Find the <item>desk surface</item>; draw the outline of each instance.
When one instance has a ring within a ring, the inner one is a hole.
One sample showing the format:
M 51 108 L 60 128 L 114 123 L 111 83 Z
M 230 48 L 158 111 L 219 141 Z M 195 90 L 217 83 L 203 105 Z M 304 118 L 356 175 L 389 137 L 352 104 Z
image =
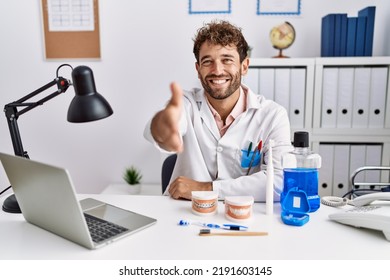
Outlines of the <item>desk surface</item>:
M 59 260 L 74 259 L 97 259 L 180 260 L 202 260 L 206 259 L 227 260 L 254 260 L 258 259 L 279 260 L 297 259 L 301 260 L 370 259 L 390 259 L 390 245 L 381 232 L 355 228 L 339 224 L 328 220 L 328 214 L 340 210 L 322 205 L 318 211 L 310 214 L 310 221 L 302 227 L 295 227 L 286 225 L 281 221 L 279 203 L 275 204 L 274 216 L 265 216 L 265 204 L 255 203 L 253 210 L 253 218 L 246 224 L 254 231 L 269 231 L 269 236 L 239 237 L 211 236 L 207 237 L 198 236 L 200 227 L 196 226 L 181 227 L 176 224 L 181 219 L 188 219 L 222 223 L 228 222 L 223 215 L 224 205 L 220 201 L 218 215 L 203 218 L 192 214 L 190 209 L 191 201 L 178 201 L 165 196 L 85 195 L 79 195 L 79 199 L 91 197 L 155 218 L 159 221 L 152 226 L 100 249 L 94 250 L 89 250 L 37 227 L 26 222 L 21 214 L 12 214 L 0 212 L 0 259 L 55 259 Z M 6 196 L 1 196 L 0 203 L 4 200 Z

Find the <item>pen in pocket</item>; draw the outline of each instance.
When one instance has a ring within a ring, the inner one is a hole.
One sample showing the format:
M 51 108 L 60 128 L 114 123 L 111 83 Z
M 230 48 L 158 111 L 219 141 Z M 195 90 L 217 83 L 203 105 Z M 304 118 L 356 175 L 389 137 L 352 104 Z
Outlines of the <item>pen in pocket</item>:
M 253 153 L 250 161 L 248 170 L 247 171 L 247 175 L 249 175 L 251 168 L 252 168 L 255 157 L 255 156 L 258 152 L 260 156 L 261 154 L 262 144 L 262 140 L 260 140 L 259 144 L 258 144 Z

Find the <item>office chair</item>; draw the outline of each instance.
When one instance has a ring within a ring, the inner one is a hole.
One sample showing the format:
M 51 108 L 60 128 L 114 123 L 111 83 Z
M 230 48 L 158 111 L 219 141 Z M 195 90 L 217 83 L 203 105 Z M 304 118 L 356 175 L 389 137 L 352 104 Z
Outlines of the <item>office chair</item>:
M 177 156 L 176 154 L 171 154 L 173 155 L 169 155 L 164 161 L 162 167 L 161 179 L 162 187 L 162 193 L 163 195 L 165 191 L 168 186 L 169 182 L 171 178 L 172 173 L 176 162 Z

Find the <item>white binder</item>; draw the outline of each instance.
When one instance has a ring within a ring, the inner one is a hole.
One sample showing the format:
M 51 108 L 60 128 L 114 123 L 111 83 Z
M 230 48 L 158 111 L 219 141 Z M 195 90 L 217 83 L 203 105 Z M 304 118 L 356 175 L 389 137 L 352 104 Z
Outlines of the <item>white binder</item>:
M 260 68 L 259 71 L 259 90 L 260 94 L 264 96 L 265 98 L 270 100 L 274 100 L 275 80 L 275 70 L 272 68 Z
M 259 69 L 257 68 L 249 68 L 247 73 L 243 78 L 243 83 L 251 89 L 254 93 L 259 94 L 260 94 L 259 87 Z
M 327 196 L 332 196 L 333 176 L 334 153 L 334 145 L 332 144 L 320 144 L 319 147 L 319 155 L 321 156 L 322 160 L 322 165 L 320 169 L 319 170 L 319 193 L 320 197 Z
M 357 169 L 366 165 L 366 145 L 364 144 L 359 144 L 357 145 L 351 145 L 350 149 L 350 153 L 349 174 L 351 175 Z M 364 172 L 360 172 L 355 178 L 355 182 L 364 182 L 365 180 Z
M 304 107 L 305 109 L 306 77 L 306 70 L 303 68 L 292 68 L 290 73 L 291 77 L 290 82 L 290 109 L 289 114 L 291 126 L 293 128 L 304 128 L 304 118 L 305 114 Z
M 354 89 L 353 109 L 352 120 L 352 128 L 368 128 L 368 115 L 370 96 L 370 91 L 371 69 L 364 67 L 362 68 L 355 68 Z
M 370 96 L 368 123 L 369 128 L 384 128 L 385 113 L 386 93 L 387 89 L 388 67 L 379 67 L 377 68 L 372 68 L 371 73 Z
M 348 192 L 349 188 L 350 177 L 349 172 L 350 145 L 346 144 L 336 144 L 334 147 L 334 152 L 333 175 L 333 191 L 331 195 L 341 197 Z
M 338 68 L 334 67 L 327 67 L 323 69 L 322 99 L 321 118 L 321 128 L 336 128 L 336 121 L 337 99 L 338 77 Z
M 373 145 L 367 145 L 366 148 L 366 162 L 365 166 L 381 166 L 382 152 L 382 146 L 377 144 Z M 366 171 L 365 178 L 366 183 L 371 183 L 380 182 L 380 176 L 381 174 L 379 170 L 374 170 L 376 171 Z M 380 187 L 376 187 L 376 189 L 380 189 Z
M 289 112 L 290 94 L 290 69 L 288 68 L 276 68 L 275 71 L 275 88 L 274 95 L 275 93 L 274 99 L 276 102 L 282 106 Z
M 341 128 L 352 128 L 352 111 L 354 83 L 354 68 L 349 67 L 347 68 L 339 68 L 338 91 L 337 111 L 336 118 L 336 127 Z

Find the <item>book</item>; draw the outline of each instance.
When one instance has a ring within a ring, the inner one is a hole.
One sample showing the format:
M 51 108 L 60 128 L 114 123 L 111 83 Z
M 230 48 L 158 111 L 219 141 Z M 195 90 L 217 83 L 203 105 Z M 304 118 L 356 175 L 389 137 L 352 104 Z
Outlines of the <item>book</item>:
M 355 56 L 355 51 L 356 35 L 357 21 L 357 17 L 348 17 L 347 20 L 347 32 L 346 51 L 346 56 Z
M 358 15 L 357 20 L 356 34 L 355 45 L 355 56 L 364 56 L 365 46 L 366 31 L 366 27 L 367 17 L 359 16 Z
M 334 43 L 334 56 L 345 56 L 345 50 L 346 46 L 345 41 L 346 43 L 346 22 L 347 14 L 343 14 L 339 13 L 341 14 L 335 14 L 335 22 Z M 344 29 L 343 27 L 344 24 Z
M 364 56 L 372 56 L 373 42 L 374 35 L 375 17 L 376 7 L 374 6 L 369 6 L 359 11 L 358 14 L 359 17 L 366 17 L 366 22 L 365 39 Z
M 324 57 L 334 56 L 334 52 L 335 30 L 335 14 L 328 14 L 322 18 L 321 33 L 321 56 Z
M 347 34 L 347 27 L 348 29 L 347 23 L 348 25 L 347 21 L 348 19 L 347 14 L 341 14 L 341 29 L 340 34 L 341 32 L 340 38 L 341 36 L 340 47 L 340 56 L 346 56 Z

